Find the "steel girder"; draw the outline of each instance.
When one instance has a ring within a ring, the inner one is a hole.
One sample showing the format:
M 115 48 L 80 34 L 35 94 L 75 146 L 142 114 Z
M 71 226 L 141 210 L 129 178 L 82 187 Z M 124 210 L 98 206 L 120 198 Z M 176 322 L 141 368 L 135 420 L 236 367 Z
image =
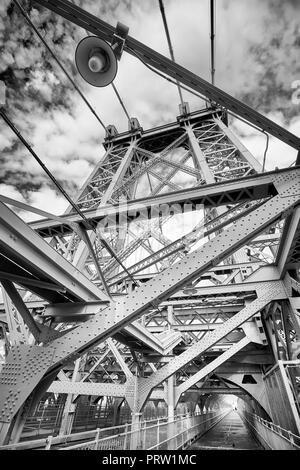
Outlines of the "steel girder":
M 22 277 L 22 281 L 15 281 L 51 302 L 86 301 L 100 300 L 109 302 L 109 298 L 98 288 L 87 279 L 78 269 L 63 258 L 25 223 L 4 204 L 0 201 L 0 253 L 2 270 L 9 273 Z M 36 284 L 40 281 L 39 285 Z
M 218 230 L 220 230 L 236 220 L 241 212 L 245 215 L 246 210 L 250 211 L 253 209 L 248 201 L 246 209 L 244 204 L 242 204 L 221 214 L 212 220 L 207 222 L 206 224 L 200 223 L 195 227 L 189 233 L 175 241 L 170 243 L 159 250 L 128 268 L 128 272 L 134 275 L 139 272 L 148 268 L 154 264 L 162 261 L 162 260 L 175 254 L 175 258 L 177 257 L 180 250 L 186 249 L 187 246 L 195 244 L 199 239 L 207 237 Z M 110 286 L 125 279 L 129 276 L 124 270 L 108 280 Z M 254 240 L 253 243 L 262 243 L 262 241 Z
M 44 347 L 32 346 L 25 347 L 24 354 L 20 346 L 12 347 L 0 376 L 1 384 L 1 420 L 8 423 L 44 375 L 59 369 L 63 363 L 78 358 L 92 347 L 109 337 L 146 311 L 169 297 L 188 281 L 194 279 L 211 266 L 219 263 L 274 222 L 284 216 L 298 204 L 300 199 L 298 192 L 299 182 L 299 169 L 292 172 L 285 172 L 274 174 L 272 178 L 279 194 L 245 216 L 241 218 L 225 231 L 208 242 L 200 249 L 186 256 L 185 258 L 152 279 L 132 293 L 125 299 L 119 300 L 96 316 L 71 331 L 65 333 L 63 339 L 57 338 Z M 225 323 L 222 332 L 215 330 L 210 336 L 206 335 L 203 346 L 204 350 L 209 347 L 209 341 L 216 342 L 226 334 L 226 330 L 230 331 L 244 322 L 275 298 L 286 298 L 286 294 L 280 283 L 272 282 L 267 285 L 267 291 L 255 301 Z M 140 398 L 141 407 L 155 384 L 172 375 L 172 367 L 168 367 L 168 371 L 159 371 L 154 374 L 155 378 L 142 386 Z M 10 404 L 8 411 L 3 407 L 6 402 Z M 182 357 L 178 360 L 175 370 L 180 361 L 186 362 Z M 38 265 L 42 264 L 39 258 Z M 27 364 L 30 363 L 30 372 Z
M 11 344 L 18 344 L 22 343 L 29 344 L 28 338 L 29 334 L 28 329 L 22 318 L 17 310 L 14 306 L 10 298 L 6 292 L 4 288 L 2 288 L 2 293 L 4 304 L 4 308 L 7 313 L 2 320 L 7 322 L 10 335 L 10 340 Z
M 192 345 L 185 351 L 172 360 L 147 379 L 139 378 L 136 383 L 132 381 L 127 381 L 127 386 L 126 399 L 133 405 L 132 395 L 133 387 L 137 387 L 137 392 L 135 401 L 135 405 L 138 411 L 142 408 L 152 389 L 158 385 L 184 366 L 204 352 L 223 338 L 230 332 L 234 330 L 259 312 L 272 301 L 277 298 L 286 298 L 287 295 L 284 286 L 284 284 L 280 281 L 258 285 L 258 298 L 217 328 L 209 333 L 200 341 Z
M 218 183 L 211 184 L 156 196 L 121 202 L 117 205 L 112 204 L 100 206 L 96 209 L 91 209 L 84 211 L 85 217 L 91 222 L 96 224 L 106 217 L 115 219 L 118 224 L 119 217 L 127 215 L 132 220 L 145 210 L 145 215 L 151 214 L 155 216 L 157 208 L 177 205 L 192 210 L 198 205 L 204 204 L 207 207 L 217 207 L 220 205 L 225 205 L 238 204 L 247 201 L 258 200 L 276 195 L 277 191 L 274 187 L 274 175 L 286 173 L 293 173 L 296 169 L 286 169 L 278 171 L 261 174 Z M 62 221 L 60 225 L 56 220 L 50 220 L 46 219 L 30 223 L 30 227 L 37 231 L 42 236 L 47 237 L 69 233 L 73 230 L 69 227 L 69 223 L 82 221 L 77 214 L 67 214 L 69 215 L 59 217 Z
M 103 291 L 85 277 L 78 269 L 65 259 L 47 243 L 35 233 L 16 215 L 0 201 L 0 258 L 3 269 L 19 284 L 56 305 L 61 303 L 60 308 L 73 309 L 77 303 L 86 302 L 100 302 L 99 304 L 94 303 L 95 313 L 108 304 L 110 300 Z M 43 336 L 40 337 L 39 342 L 49 340 L 59 333 L 43 325 L 35 325 L 25 305 L 16 291 L 18 298 L 14 299 L 22 309 L 22 313 L 28 318 L 37 337 L 43 330 Z M 163 353 L 163 347 L 159 341 L 145 330 L 141 325 L 130 325 L 130 335 L 139 340 L 143 339 L 151 347 L 155 347 L 158 352 Z M 5 281 L 7 288 L 9 283 Z
M 89 395 L 100 396 L 121 397 L 125 397 L 125 385 L 121 384 L 105 383 L 96 383 L 77 381 L 78 382 L 64 381 L 54 381 L 49 388 L 47 392 L 55 393 L 59 393 L 77 395 Z
M 249 344 L 250 344 L 251 340 L 246 336 L 245 337 L 232 346 L 226 351 L 218 356 L 218 357 L 208 364 L 201 369 L 199 371 L 177 387 L 175 393 L 175 404 L 179 401 L 181 394 L 186 391 L 194 385 L 199 382 L 216 369 L 223 363 L 233 356 L 239 351 Z
M 284 275 L 288 269 L 296 269 L 299 267 L 300 259 L 300 208 L 297 208 L 287 219 L 283 231 L 278 252 L 276 262 L 280 271 L 281 276 L 285 276 Z
M 101 396 L 120 397 L 125 398 L 125 386 L 122 384 L 112 384 L 69 382 L 66 383 L 55 381 L 49 386 L 48 392 L 59 394 L 71 394 L 78 395 L 76 394 L 86 395 Z M 198 395 L 215 393 L 213 394 L 229 394 L 242 395 L 246 393 L 242 388 L 236 387 L 213 387 L 203 386 L 196 392 Z M 165 401 L 165 393 L 163 389 L 154 389 L 150 396 L 150 400 L 154 400 Z M 196 393 L 193 388 L 190 393 Z M 224 377 L 226 377 L 225 373 Z

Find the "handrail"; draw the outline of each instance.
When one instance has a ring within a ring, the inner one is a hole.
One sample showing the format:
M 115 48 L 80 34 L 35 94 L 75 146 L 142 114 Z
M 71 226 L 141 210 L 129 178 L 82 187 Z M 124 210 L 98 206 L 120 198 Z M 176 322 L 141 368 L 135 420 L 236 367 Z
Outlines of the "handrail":
M 295 434 L 291 431 L 281 427 L 281 426 L 266 420 L 262 418 L 255 414 L 253 414 L 254 418 L 266 427 L 270 429 L 275 433 L 288 440 L 294 444 L 300 449 L 300 446 L 299 446 L 293 442 L 295 438 L 300 440 L 300 436 Z M 289 437 L 287 437 L 282 433 L 287 433 Z
M 50 435 L 44 438 L 40 439 L 29 440 L 22 442 L 0 446 L 0 450 L 21 450 L 32 449 L 45 448 L 45 450 L 49 450 L 53 445 L 65 444 L 68 442 L 76 441 L 90 438 L 98 436 L 104 433 L 110 432 L 117 429 L 121 430 L 123 429 L 127 431 L 129 426 L 131 426 L 131 423 L 124 423 L 126 424 L 109 427 L 96 429 L 63 435 L 54 436 Z M 152 418 L 141 421 L 141 424 L 148 423 L 157 422 L 158 419 L 161 421 L 169 419 L 166 417 L 162 417 L 160 418 Z M 186 414 L 178 414 L 176 419 L 181 417 L 186 416 Z
M 175 438 L 180 436 L 188 431 L 190 431 L 194 429 L 195 428 L 199 427 L 199 423 L 197 423 L 197 424 L 188 429 L 186 429 L 180 432 L 169 438 L 168 438 L 161 442 L 155 445 L 148 448 L 147 450 L 153 450 L 160 446 L 169 442 Z M 224 413 L 220 413 L 220 415 L 210 417 L 210 418 L 202 422 L 201 424 L 203 424 L 216 418 L 219 416 L 221 416 L 219 420 L 210 427 L 212 427 L 222 420 L 228 412 L 222 412 Z
M 296 449 L 300 450 L 300 445 L 296 444 L 296 440 L 300 442 L 300 436 L 295 434 L 291 431 L 281 427 L 281 426 L 266 420 L 253 413 L 247 412 L 241 415 L 241 417 L 246 420 L 249 425 L 253 428 L 254 432 L 259 435 L 259 436 L 266 444 L 271 450 L 275 450 L 267 440 L 260 433 L 246 416 L 248 415 L 261 424 L 266 430 L 270 431 L 278 436 L 285 441 L 290 445 Z
M 173 419 L 164 423 L 159 422 L 162 420 L 157 419 L 157 424 L 151 426 L 145 427 L 142 426 L 137 429 L 131 429 L 129 432 L 112 435 L 101 439 L 97 438 L 92 441 L 90 441 L 59 449 L 62 450 L 76 450 L 89 448 L 90 449 L 95 449 L 102 445 L 107 443 L 112 445 L 114 445 L 114 441 L 118 440 L 117 444 L 120 446 L 126 446 L 125 439 L 127 440 L 134 437 L 138 439 L 141 438 L 142 433 L 157 429 L 158 433 L 162 426 L 168 426 L 175 424 L 182 423 L 186 421 L 194 418 L 205 417 L 207 413 L 197 413 L 193 414 L 183 415 L 180 417 L 176 417 Z M 203 420 L 202 422 L 195 425 L 182 431 L 169 439 L 156 443 L 154 446 L 148 447 L 148 450 L 153 449 L 176 437 L 188 432 L 190 434 L 191 430 L 200 425 L 217 418 L 221 416 L 221 417 L 218 421 L 222 419 L 227 414 L 223 412 Z M 122 444 L 120 440 L 124 437 L 124 441 Z M 142 448 L 146 448 L 145 443 L 144 443 Z M 191 440 L 190 436 L 187 440 Z M 111 449 L 114 447 L 108 447 Z M 158 437 L 159 442 L 159 436 Z

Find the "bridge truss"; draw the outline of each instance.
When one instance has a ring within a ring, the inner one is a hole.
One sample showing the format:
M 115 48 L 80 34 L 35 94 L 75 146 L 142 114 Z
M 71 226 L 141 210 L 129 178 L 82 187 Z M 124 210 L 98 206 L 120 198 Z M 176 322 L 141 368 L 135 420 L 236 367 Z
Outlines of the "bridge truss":
M 26 224 L 8 206 L 21 206 L 18 202 L 0 196 L 0 279 L 3 291 L 2 322 L 8 325 L 7 356 L 0 374 L 0 443 L 17 442 L 28 415 L 46 391 L 67 396 L 61 427 L 62 434 L 72 430 L 72 414 L 79 395 L 114 397 L 117 410 L 125 399 L 132 412 L 132 423 L 138 423 L 147 400 L 166 401 L 171 421 L 179 401 L 188 401 L 192 408 L 214 407 L 216 394 L 240 394 L 259 414 L 296 433 L 300 431 L 299 408 L 299 363 L 297 359 L 299 336 L 300 287 L 299 276 L 300 250 L 300 170 L 299 166 L 263 173 L 260 165 L 229 128 L 226 109 L 233 111 L 298 149 L 299 139 L 211 85 L 183 70 L 180 81 L 213 100 L 210 107 L 190 114 L 187 103 L 175 122 L 149 130 L 143 130 L 136 118 L 130 118 L 128 132 L 118 133 L 114 125 L 107 128 L 103 156 L 74 201 L 85 216 L 84 220 L 71 207 L 60 217 L 43 213 L 43 219 Z M 105 28 L 101 22 L 68 2 L 38 1 L 93 33 L 110 40 L 114 30 Z M 153 65 L 154 54 L 129 37 L 123 48 L 139 53 Z M 159 64 L 167 64 L 167 73 L 177 80 L 180 67 L 161 56 Z M 184 221 L 190 220 L 188 229 L 184 229 Z

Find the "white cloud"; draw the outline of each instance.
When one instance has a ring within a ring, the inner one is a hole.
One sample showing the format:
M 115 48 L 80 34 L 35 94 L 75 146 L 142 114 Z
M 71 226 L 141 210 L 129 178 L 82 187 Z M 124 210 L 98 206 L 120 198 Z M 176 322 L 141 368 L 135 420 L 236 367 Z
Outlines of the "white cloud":
M 26 202 L 24 198 L 21 193 L 17 190 L 17 188 L 12 185 L 0 184 L 0 194 L 7 197 L 14 199 L 21 202 Z
M 6 196 L 20 202 L 26 203 L 34 207 L 53 214 L 58 215 L 62 214 L 68 208 L 68 203 L 66 199 L 55 191 L 48 187 L 44 186 L 40 188 L 40 190 L 34 192 L 30 191 L 28 194 L 28 200 L 25 199 L 18 189 L 11 185 L 0 184 L 0 195 Z M 8 206 L 24 220 L 28 222 L 42 218 L 42 216 L 25 210 L 20 209 L 15 206 Z
M 64 213 L 68 206 L 67 200 L 62 196 L 58 194 L 53 190 L 48 187 L 42 187 L 38 192 L 29 192 L 29 201 L 32 206 L 36 208 L 41 209 L 47 212 L 57 215 Z M 24 220 L 28 221 L 35 220 L 43 218 L 36 214 L 27 213 L 29 214 L 24 215 Z

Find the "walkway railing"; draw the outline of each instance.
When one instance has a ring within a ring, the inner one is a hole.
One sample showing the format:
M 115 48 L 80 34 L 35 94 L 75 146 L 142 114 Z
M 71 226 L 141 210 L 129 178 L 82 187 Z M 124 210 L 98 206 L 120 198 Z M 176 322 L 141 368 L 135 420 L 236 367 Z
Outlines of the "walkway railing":
M 103 438 L 99 437 L 91 441 L 63 448 L 60 450 L 126 450 L 139 449 L 150 450 L 157 449 L 162 450 L 169 449 L 173 450 L 183 448 L 189 445 L 191 442 L 199 437 L 221 420 L 228 412 L 218 413 L 214 412 L 183 416 L 168 422 L 167 418 L 158 419 L 155 424 L 145 421 L 141 422 L 137 429 L 131 430 Z
M 200 437 L 225 417 L 228 412 L 224 412 L 220 413 L 211 413 L 195 415 L 183 421 L 183 420 L 169 424 L 170 428 L 169 435 L 171 436 L 159 442 L 152 446 L 145 449 L 150 450 L 172 450 L 181 449 L 189 446 L 192 442 Z
M 285 429 L 254 414 L 247 412 L 243 413 L 245 414 L 240 414 L 241 418 L 248 424 L 255 436 L 263 446 L 264 448 L 272 450 L 300 450 L 300 436 L 295 435 L 290 431 Z
M 142 421 L 133 430 L 131 424 L 128 424 L 67 435 L 55 436 L 12 444 L 0 446 L 0 450 L 17 450 L 40 449 L 48 450 L 54 448 L 61 450 L 119 450 L 142 449 L 148 450 L 153 449 L 163 450 L 168 449 L 174 450 L 186 447 L 194 440 L 198 438 L 225 417 L 228 412 L 209 412 L 190 415 L 180 415 L 169 422 L 167 417 Z
M 48 450 L 56 446 L 62 446 L 67 444 L 76 443 L 83 441 L 93 442 L 109 437 L 127 434 L 131 432 L 131 424 L 125 424 L 116 426 L 98 429 L 63 435 L 54 436 L 50 435 L 44 438 L 24 441 L 19 443 L 0 446 L 0 450 L 16 450 L 39 449 Z M 161 418 L 149 419 L 144 420 L 140 423 L 142 428 L 148 427 L 152 425 L 163 425 L 168 419 L 166 416 Z M 181 419 L 184 415 L 178 415 L 176 419 Z
M 79 441 L 85 441 L 98 438 L 110 436 L 120 432 L 124 432 L 125 429 L 130 429 L 130 425 L 126 424 L 118 426 L 111 427 L 91 430 L 78 433 L 74 433 L 66 435 L 53 436 L 51 435 L 45 438 L 25 441 L 15 444 L 11 444 L 0 446 L 0 450 L 19 450 L 36 449 L 40 449 L 49 450 L 51 447 Z M 150 421 L 156 421 L 155 419 Z

